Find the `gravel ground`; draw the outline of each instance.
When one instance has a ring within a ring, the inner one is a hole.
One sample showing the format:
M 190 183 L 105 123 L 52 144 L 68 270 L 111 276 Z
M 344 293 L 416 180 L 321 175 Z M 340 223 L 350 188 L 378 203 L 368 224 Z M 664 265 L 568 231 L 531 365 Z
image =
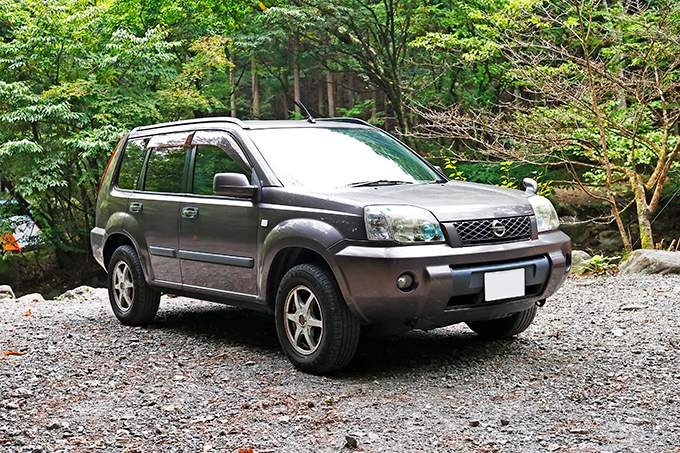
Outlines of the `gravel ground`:
M 164 296 L 156 322 L 144 328 L 123 327 L 113 316 L 104 290 L 75 291 L 67 298 L 44 302 L 28 298 L 0 302 L 0 355 L 10 351 L 22 352 L 0 356 L 0 450 L 11 452 L 348 452 L 353 450 L 372 452 L 680 452 L 680 277 L 622 275 L 597 277 L 572 277 L 540 312 L 534 324 L 516 339 L 484 343 L 463 325 L 389 338 L 363 337 L 356 357 L 347 369 L 324 378 L 295 371 L 280 350 L 271 316 L 214 304 Z

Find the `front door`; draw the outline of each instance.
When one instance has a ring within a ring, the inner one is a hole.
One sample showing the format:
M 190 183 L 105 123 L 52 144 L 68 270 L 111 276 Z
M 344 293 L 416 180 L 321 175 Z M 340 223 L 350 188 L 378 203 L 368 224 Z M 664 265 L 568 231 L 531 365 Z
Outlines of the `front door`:
M 234 139 L 225 131 L 197 131 L 193 138 L 194 151 L 188 176 L 187 195 L 180 205 L 179 228 L 179 255 L 183 284 L 186 289 L 204 289 L 215 295 L 230 297 L 257 296 L 256 260 L 257 249 L 258 209 L 252 200 L 217 196 L 213 193 L 213 178 L 216 173 L 241 173 L 251 179 L 252 171 L 244 154 Z

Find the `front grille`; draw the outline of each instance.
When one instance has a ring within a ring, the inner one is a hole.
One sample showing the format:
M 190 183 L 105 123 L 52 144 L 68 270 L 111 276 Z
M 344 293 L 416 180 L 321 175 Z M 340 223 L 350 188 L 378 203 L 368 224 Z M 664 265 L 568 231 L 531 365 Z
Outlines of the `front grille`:
M 453 224 L 463 246 L 503 243 L 527 240 L 531 240 L 531 222 L 529 216 L 496 219 L 453 222 Z

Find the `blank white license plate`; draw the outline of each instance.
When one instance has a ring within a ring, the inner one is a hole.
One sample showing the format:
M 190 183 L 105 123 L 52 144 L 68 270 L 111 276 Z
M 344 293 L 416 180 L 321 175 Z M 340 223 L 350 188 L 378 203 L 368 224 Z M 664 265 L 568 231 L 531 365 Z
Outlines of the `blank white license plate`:
M 519 268 L 510 270 L 494 272 L 488 272 L 484 274 L 485 301 L 491 301 L 520 297 L 525 296 L 525 268 Z

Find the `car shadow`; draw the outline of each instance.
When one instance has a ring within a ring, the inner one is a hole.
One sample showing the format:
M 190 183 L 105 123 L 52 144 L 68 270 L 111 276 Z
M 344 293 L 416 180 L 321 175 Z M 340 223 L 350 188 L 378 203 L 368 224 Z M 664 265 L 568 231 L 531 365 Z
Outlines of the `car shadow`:
M 530 339 L 520 338 L 495 341 L 486 341 L 477 336 L 463 324 L 429 331 L 415 331 L 392 337 L 362 334 L 356 355 L 347 367 L 328 376 L 340 379 L 366 379 L 367 375 L 374 379 L 419 371 L 429 371 L 440 370 L 444 367 L 464 367 L 487 362 L 495 362 L 499 360 L 516 360 L 535 346 Z M 266 313 L 215 304 L 183 310 L 174 309 L 161 311 L 153 323 L 153 328 L 179 332 L 203 341 L 240 346 L 261 354 L 279 356 L 286 361 L 278 341 L 273 316 Z

